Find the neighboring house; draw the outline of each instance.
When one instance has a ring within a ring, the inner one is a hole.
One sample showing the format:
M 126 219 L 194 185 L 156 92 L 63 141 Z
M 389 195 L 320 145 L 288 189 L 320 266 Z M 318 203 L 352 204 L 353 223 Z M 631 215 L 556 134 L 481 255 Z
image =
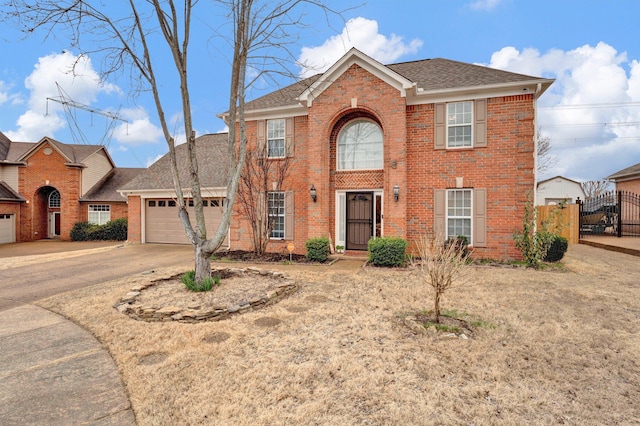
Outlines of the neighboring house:
M 165 155 L 129 182 L 118 189 L 123 197 L 128 197 L 129 215 L 128 241 L 147 243 L 170 243 L 189 244 L 187 237 L 179 218 L 176 203 L 176 195 L 173 182 L 169 156 Z M 222 208 L 226 194 L 227 148 L 228 133 L 203 135 L 196 139 L 196 153 L 199 163 L 199 173 L 208 235 L 212 235 L 220 222 L 222 215 Z M 190 185 L 187 145 L 183 144 L 176 147 L 176 156 L 185 197 L 190 198 L 191 192 Z M 190 218 L 195 225 L 193 201 L 188 200 Z M 229 245 L 227 239 L 224 245 Z
M 384 65 L 353 48 L 324 73 L 305 79 L 246 104 L 248 149 L 266 147 L 267 161 L 277 162 L 289 157 L 292 162 L 282 191 L 268 191 L 269 215 L 275 225 L 268 251 L 285 251 L 292 242 L 296 253 L 305 253 L 305 243 L 309 238 L 324 236 L 352 251 L 366 250 L 368 239 L 377 236 L 399 236 L 411 241 L 423 234 L 438 232 L 442 237 L 467 236 L 477 257 L 508 259 L 520 257 L 512 237 L 514 230 L 520 228 L 528 194 L 535 189 L 535 132 L 536 100 L 554 81 L 443 59 L 434 59 Z M 157 184 L 146 173 L 124 187 L 122 192 L 129 195 L 129 241 L 150 242 L 151 217 L 156 218 L 158 202 L 170 202 L 175 193 L 169 183 Z M 252 249 L 251 226 L 235 205 L 228 240 L 231 249 Z M 209 180 L 207 197 L 225 197 L 224 181 Z M 223 168 L 219 158 L 199 157 L 200 170 Z M 177 213 L 172 208 L 171 226 L 178 222 Z
M 48 238 L 70 239 L 70 232 L 76 222 L 85 221 L 102 224 L 109 220 L 127 217 L 127 202 L 114 190 L 143 170 L 135 168 L 116 168 L 104 146 L 65 144 L 46 136 L 37 143 L 25 142 L 13 142 L 0 132 L 0 243 L 30 241 Z
M 619 171 L 607 177 L 607 179 L 615 182 L 616 190 L 634 192 L 632 193 L 640 194 L 640 163 Z
M 562 203 L 569 204 L 575 204 L 578 198 L 584 201 L 585 195 L 583 188 L 579 182 L 561 176 L 557 176 L 552 178 L 537 182 L 536 205 L 554 205 Z

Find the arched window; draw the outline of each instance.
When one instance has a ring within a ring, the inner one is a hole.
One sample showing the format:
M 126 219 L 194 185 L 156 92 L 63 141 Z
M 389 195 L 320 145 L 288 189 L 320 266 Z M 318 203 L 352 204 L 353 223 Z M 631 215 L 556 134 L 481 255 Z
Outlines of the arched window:
M 337 170 L 370 169 L 383 169 L 383 137 L 381 129 L 375 122 L 368 120 L 360 119 L 352 121 L 345 125 L 338 136 L 337 151 Z
M 48 205 L 49 203 L 49 208 L 59 208 L 60 206 L 60 194 L 58 190 L 54 190 L 49 194 Z

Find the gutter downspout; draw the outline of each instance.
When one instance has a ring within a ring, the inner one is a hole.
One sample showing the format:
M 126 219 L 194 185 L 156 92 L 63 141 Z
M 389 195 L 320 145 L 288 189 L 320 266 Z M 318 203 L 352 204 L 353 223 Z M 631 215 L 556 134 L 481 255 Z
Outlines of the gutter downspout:
M 533 204 L 533 208 L 536 208 L 537 204 L 537 190 L 538 168 L 538 138 L 537 109 L 537 105 L 538 99 L 542 91 L 542 83 L 537 83 L 536 88 L 534 95 L 534 172 Z

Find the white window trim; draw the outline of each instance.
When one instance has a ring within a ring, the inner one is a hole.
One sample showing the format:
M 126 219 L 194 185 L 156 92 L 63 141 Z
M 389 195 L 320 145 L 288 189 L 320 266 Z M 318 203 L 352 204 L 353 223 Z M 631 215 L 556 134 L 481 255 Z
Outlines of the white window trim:
M 455 189 L 447 189 L 445 195 L 445 239 L 449 239 L 449 219 L 470 219 L 470 234 L 468 237 L 468 245 L 473 246 L 474 224 L 474 208 L 473 210 L 474 202 L 474 192 L 472 188 L 457 188 Z M 470 193 L 470 216 L 449 216 L 449 192 L 458 192 L 460 191 L 466 191 Z
M 111 206 L 107 204 L 90 204 L 88 207 L 88 213 L 87 218 L 90 223 L 95 223 L 90 221 L 91 213 L 97 213 L 99 219 L 96 225 L 102 225 L 106 223 L 111 220 Z M 106 213 L 108 213 L 108 220 L 104 221 L 102 220 Z M 107 208 L 105 209 L 92 210 L 92 209 L 98 208 Z
M 273 235 L 274 229 L 271 229 L 269 236 L 270 240 L 275 240 L 280 241 L 284 240 L 287 234 L 286 229 L 286 191 L 267 191 L 267 220 L 269 220 L 271 216 L 269 212 L 270 212 L 270 194 L 281 194 L 282 198 L 283 211 L 282 215 L 278 214 L 277 217 L 282 217 L 283 224 L 282 233 L 282 237 L 274 237 Z
M 336 154 L 335 163 L 336 171 L 343 172 L 355 172 L 378 171 L 384 169 L 384 133 L 380 125 L 375 121 L 365 117 L 359 117 L 361 118 L 356 118 L 350 121 L 344 125 L 338 134 L 335 142 L 336 144 Z M 381 161 L 382 165 L 378 168 L 340 168 L 340 138 L 344 130 L 351 124 L 360 121 L 364 121 L 369 122 L 373 124 L 379 128 L 382 138 L 382 148 L 381 155 L 382 153 Z
M 474 113 L 475 106 L 475 102 L 472 100 L 462 100 L 464 101 L 449 102 L 445 104 L 445 121 L 446 125 L 445 144 L 446 149 L 456 150 L 457 149 L 467 149 L 474 148 L 474 127 L 475 111 Z M 458 104 L 463 104 L 466 103 L 471 103 L 471 119 L 469 124 L 460 124 L 450 125 L 448 120 L 449 112 L 449 105 Z M 470 145 L 456 146 L 449 146 L 449 129 L 458 127 L 462 126 L 470 126 L 471 138 Z
M 286 142 L 286 120 L 282 118 L 272 119 L 267 120 L 265 125 L 266 127 L 266 157 L 270 159 L 279 159 L 286 158 L 286 153 L 287 149 Z M 277 138 L 269 139 L 269 123 L 274 121 L 282 122 L 283 127 L 282 128 L 283 133 L 282 134 L 282 138 Z M 282 140 L 282 148 L 283 156 L 270 156 L 270 141 L 279 141 Z

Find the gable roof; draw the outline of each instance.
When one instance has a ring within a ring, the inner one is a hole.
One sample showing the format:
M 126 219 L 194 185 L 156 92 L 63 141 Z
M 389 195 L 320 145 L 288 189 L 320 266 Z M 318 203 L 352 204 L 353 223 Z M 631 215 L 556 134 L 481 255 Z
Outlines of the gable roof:
M 538 186 L 547 182 L 553 181 L 557 179 L 561 179 L 568 182 L 576 184 L 581 186 L 581 183 L 577 181 L 566 178 L 558 175 L 559 176 L 557 176 L 540 181 L 537 182 L 537 186 Z
M 614 181 L 623 179 L 628 178 L 632 178 L 636 177 L 640 178 L 640 163 L 634 165 L 621 170 L 607 177 L 609 179 Z
M 1 132 L 0 133 L 0 161 L 6 160 L 10 145 L 11 145 L 11 140 L 5 135 Z
M 356 64 L 363 67 L 377 76 L 388 82 L 395 80 L 395 87 L 401 87 L 404 93 L 414 96 L 434 95 L 443 93 L 513 87 L 522 90 L 521 86 L 537 86 L 538 94 L 543 93 L 555 80 L 530 76 L 442 58 L 428 59 L 385 65 L 374 60 L 356 49 L 352 49 L 324 73 L 304 79 L 249 102 L 245 106 L 247 111 L 300 106 L 301 103 L 309 105 L 309 101 L 327 87 L 343 72 L 351 65 Z
M 145 170 L 144 168 L 114 168 L 102 179 L 93 186 L 80 200 L 82 202 L 92 201 L 109 202 L 126 202 L 126 199 L 117 190 L 133 179 Z
M 3 181 L 0 181 L 0 201 L 21 202 L 27 201 L 22 196 L 17 193 L 7 184 Z
M 226 187 L 228 133 L 219 133 L 217 134 L 209 134 L 198 137 L 195 141 L 201 188 L 217 188 Z M 150 190 L 165 190 L 174 191 L 169 154 L 165 155 L 139 174 L 129 182 L 117 189 L 122 192 L 132 192 Z M 176 145 L 176 158 L 179 169 L 180 182 L 184 188 L 190 188 L 187 144 Z
M 14 159 L 10 159 L 13 161 L 24 161 L 43 145 L 48 143 L 62 155 L 69 164 L 81 166 L 83 161 L 91 155 L 98 151 L 102 150 L 106 151 L 105 147 L 101 145 L 90 145 L 68 144 L 63 143 L 49 137 L 43 137 L 38 143 L 27 143 L 17 148 L 23 148 L 13 152 L 13 155 L 20 155 Z M 114 165 L 113 162 L 107 153 L 110 162 Z

